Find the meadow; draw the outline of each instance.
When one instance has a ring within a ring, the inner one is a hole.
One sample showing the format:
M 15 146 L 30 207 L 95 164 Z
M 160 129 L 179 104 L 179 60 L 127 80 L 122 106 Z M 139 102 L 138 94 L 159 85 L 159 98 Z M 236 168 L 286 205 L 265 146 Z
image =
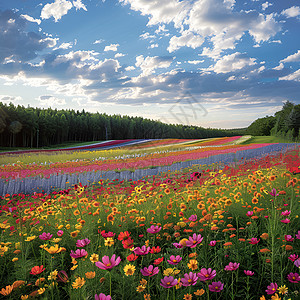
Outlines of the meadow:
M 60 192 L 6 195 L 0 199 L 0 297 L 4 299 L 299 299 L 300 267 L 300 170 L 299 148 L 249 160 L 242 160 L 229 165 L 194 165 L 192 168 L 146 177 L 136 181 L 102 180 L 90 186 L 84 186 L 81 183 Z M 181 149 L 181 144 L 175 146 L 161 141 L 159 146 L 168 149 L 166 157 L 170 154 L 207 149 L 202 147 L 223 147 L 222 150 L 228 151 L 237 145 L 225 146 L 226 140 L 201 144 L 201 148 Z M 199 142 L 189 142 L 189 147 L 200 147 Z M 20 170 L 28 168 L 29 161 L 24 162 Z M 160 141 L 150 143 L 149 151 Z

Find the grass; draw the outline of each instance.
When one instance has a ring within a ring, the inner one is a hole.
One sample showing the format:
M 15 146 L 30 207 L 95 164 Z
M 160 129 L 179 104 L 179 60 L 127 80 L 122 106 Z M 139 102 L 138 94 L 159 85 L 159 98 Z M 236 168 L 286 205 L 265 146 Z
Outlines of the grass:
M 264 143 L 293 143 L 283 138 L 272 136 L 252 136 L 251 139 L 250 139 L 246 141 L 241 143 L 241 145 L 257 144 Z

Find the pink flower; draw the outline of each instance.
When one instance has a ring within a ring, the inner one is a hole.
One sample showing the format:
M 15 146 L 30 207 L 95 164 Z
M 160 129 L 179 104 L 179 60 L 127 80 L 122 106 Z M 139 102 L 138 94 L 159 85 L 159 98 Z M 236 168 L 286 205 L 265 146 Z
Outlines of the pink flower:
M 254 238 L 250 238 L 252 239 L 248 242 L 253 245 L 254 245 L 259 243 L 260 239 Z
M 203 238 L 200 233 L 199 235 L 198 233 L 198 236 L 195 232 L 191 238 L 190 236 L 188 241 L 186 241 L 186 246 L 192 248 L 196 247 L 196 246 L 202 242 Z
M 295 235 L 296 237 L 296 239 L 300 239 L 300 231 L 297 231 L 299 232 Z
M 67 283 L 69 278 L 68 277 L 67 273 L 63 270 L 62 270 L 60 271 L 59 271 L 57 275 L 58 279 L 57 280 L 64 283 Z
M 74 252 L 72 249 L 71 252 L 70 256 L 76 259 L 76 258 L 80 258 L 86 256 L 88 254 L 86 250 L 84 249 L 78 249 Z
M 273 294 L 277 291 L 278 287 L 279 286 L 275 283 L 272 283 L 268 286 L 267 287 L 266 293 L 269 295 Z
M 225 266 L 224 270 L 229 271 L 233 271 L 238 269 L 240 264 L 241 263 L 234 263 L 230 262 L 227 266 Z
M 189 221 L 195 222 L 197 219 L 197 215 L 192 215 L 189 217 Z
M 213 246 L 215 246 L 217 242 L 215 241 L 210 241 L 209 246 L 215 247 Z
M 223 290 L 224 284 L 223 284 L 219 281 L 217 282 L 212 282 L 212 284 L 207 287 L 209 287 L 209 291 L 214 292 L 219 292 Z
M 99 295 L 95 294 L 95 300 L 111 300 L 112 299 L 110 295 L 108 295 L 106 296 L 105 294 L 101 293 Z
M 254 274 L 254 272 L 249 270 L 244 270 L 245 275 L 248 276 L 253 276 Z
M 300 258 L 298 258 L 298 259 L 294 261 L 294 265 L 299 268 L 300 268 Z
M 291 242 L 295 239 L 290 235 L 285 235 L 285 239 L 287 242 Z
M 77 240 L 76 246 L 79 247 L 83 247 L 87 245 L 91 242 L 90 240 L 86 238 L 86 239 L 81 240 Z
M 153 265 L 149 265 L 148 269 L 147 267 L 144 267 L 144 268 L 140 270 L 143 276 L 147 276 L 151 277 L 159 273 L 159 268 L 157 267 L 153 268 L 155 267 Z
M 286 224 L 290 223 L 290 219 L 286 218 L 287 219 L 281 220 L 281 222 Z
M 285 211 L 280 214 L 284 216 L 289 216 L 291 212 L 292 211 L 285 210 Z
M 297 260 L 298 259 L 298 255 L 294 254 L 291 255 L 287 258 L 289 259 L 293 262 Z
M 62 236 L 64 232 L 61 230 L 60 229 L 57 233 L 57 234 L 60 238 Z
M 276 193 L 276 189 L 274 187 L 271 192 L 269 192 L 270 195 L 275 197 L 279 195 L 279 194 Z
M 167 260 L 168 263 L 173 265 L 177 265 L 182 259 L 183 258 L 179 255 L 176 256 L 176 257 L 173 255 L 171 255 L 169 260 Z
M 116 256 L 114 253 L 111 258 L 111 259 L 107 256 L 103 256 L 102 258 L 102 262 L 96 262 L 95 264 L 98 268 L 106 270 L 109 270 L 116 266 L 121 262 L 121 258 L 119 256 L 116 260 L 115 258 Z
M 137 255 L 145 255 L 149 253 L 150 249 L 150 247 L 146 247 L 145 245 L 143 246 L 140 248 L 141 247 L 137 247 L 134 249 L 134 253 Z
M 287 278 L 290 282 L 295 283 L 296 283 L 300 282 L 300 277 L 298 273 L 289 273 L 287 276 Z
M 105 230 L 103 230 L 99 233 L 103 236 L 101 237 L 108 238 L 106 237 L 111 237 L 111 238 L 115 236 L 115 233 L 111 232 L 107 232 L 106 234 Z
M 177 285 L 178 281 L 179 280 L 175 279 L 171 276 L 165 276 L 162 280 L 161 278 L 161 283 L 159 284 L 165 288 L 171 288 L 176 285 Z
M 196 273 L 190 272 L 184 274 L 184 278 L 181 278 L 180 282 L 181 282 L 183 286 L 188 286 L 195 285 L 197 282 L 198 278 Z
M 249 211 L 245 214 L 249 217 L 250 217 L 255 213 L 253 211 Z
M 40 239 L 45 241 L 50 240 L 53 236 L 53 234 L 48 233 L 44 232 L 43 234 L 39 235 L 39 237 Z
M 202 268 L 198 274 L 196 275 L 198 276 L 200 281 L 204 281 L 213 279 L 216 275 L 216 270 L 212 270 L 212 268 L 205 269 L 207 268 Z
M 147 232 L 153 234 L 155 234 L 159 232 L 162 228 L 162 227 L 151 225 L 153 226 L 149 226 L 151 227 L 147 229 Z
M 184 247 L 182 244 L 178 243 L 173 243 L 173 246 L 178 249 L 180 249 Z

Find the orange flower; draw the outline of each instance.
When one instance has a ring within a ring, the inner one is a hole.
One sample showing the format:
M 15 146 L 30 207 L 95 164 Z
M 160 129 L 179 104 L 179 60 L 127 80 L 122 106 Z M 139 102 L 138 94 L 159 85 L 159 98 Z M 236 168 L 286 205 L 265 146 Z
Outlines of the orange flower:
M 90 272 L 86 272 L 85 275 L 87 279 L 93 279 L 95 276 L 95 272 L 91 271 Z
M 264 248 L 259 251 L 261 253 L 267 253 L 272 251 L 267 248 Z
M 5 296 L 9 295 L 12 291 L 13 290 L 13 286 L 11 285 L 10 285 L 6 286 L 7 287 L 1 289 L 0 294 L 4 295 Z
M 19 281 L 15 281 L 12 285 L 13 289 L 16 289 L 26 283 L 24 282 L 26 281 L 21 280 L 17 280 Z
M 286 245 L 285 247 L 286 251 L 290 251 L 294 249 L 293 248 L 291 245 Z
M 232 246 L 232 242 L 227 242 L 223 244 L 225 247 L 229 247 Z
M 199 290 L 198 290 L 195 292 L 193 293 L 197 296 L 202 296 L 205 292 L 205 290 L 203 289 Z
M 263 233 L 260 237 L 265 240 L 267 240 L 269 237 L 268 233 Z

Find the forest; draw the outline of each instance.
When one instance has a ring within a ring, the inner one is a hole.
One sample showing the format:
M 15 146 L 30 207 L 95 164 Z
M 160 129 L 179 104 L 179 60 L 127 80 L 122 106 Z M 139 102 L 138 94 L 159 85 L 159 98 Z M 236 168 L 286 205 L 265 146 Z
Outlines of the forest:
M 192 139 L 241 135 L 245 134 L 245 129 L 234 129 L 230 130 L 207 128 L 177 124 L 167 124 L 157 121 L 136 117 L 90 113 L 85 111 L 65 110 L 35 108 L 20 106 L 15 106 L 11 103 L 8 105 L 0 102 L 0 147 L 23 147 L 36 148 L 66 143 L 67 142 L 80 142 L 130 139 L 150 139 L 173 138 Z

